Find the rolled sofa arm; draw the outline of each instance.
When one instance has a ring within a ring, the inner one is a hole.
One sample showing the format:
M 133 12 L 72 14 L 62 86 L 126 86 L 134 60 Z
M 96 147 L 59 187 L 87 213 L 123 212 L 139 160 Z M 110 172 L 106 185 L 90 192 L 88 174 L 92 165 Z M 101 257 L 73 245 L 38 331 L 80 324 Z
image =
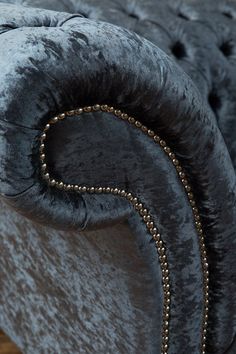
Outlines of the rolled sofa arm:
M 236 286 L 233 276 L 235 250 L 236 208 L 235 175 L 224 141 L 208 108 L 203 104 L 200 94 L 190 79 L 165 53 L 148 41 L 124 29 L 105 23 L 88 20 L 79 16 L 0 4 L 0 47 L 0 76 L 1 80 L 0 109 L 0 191 L 3 199 L 22 214 L 34 220 L 59 229 L 79 229 L 100 227 L 128 218 L 131 225 L 141 238 L 141 242 L 152 247 L 157 246 L 163 287 L 158 295 L 162 304 L 160 339 L 161 353 L 206 353 L 206 344 L 210 353 L 222 353 L 231 345 L 235 332 L 235 317 L 230 313 L 235 313 L 236 299 L 232 297 Z M 100 145 L 104 155 L 97 154 L 98 159 L 93 159 L 90 154 L 91 141 L 95 136 L 100 133 Z M 66 168 L 66 146 L 70 146 L 71 169 Z M 113 163 L 101 165 L 108 157 Z M 94 166 L 94 171 L 92 175 L 86 166 Z M 62 138 L 69 134 L 67 141 Z M 57 164 L 59 156 L 62 164 Z

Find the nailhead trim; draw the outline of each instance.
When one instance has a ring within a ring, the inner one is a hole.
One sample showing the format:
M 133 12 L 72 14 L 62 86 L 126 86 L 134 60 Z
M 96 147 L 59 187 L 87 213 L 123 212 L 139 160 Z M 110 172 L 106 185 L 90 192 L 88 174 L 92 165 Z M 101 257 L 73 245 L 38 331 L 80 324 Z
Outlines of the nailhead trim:
M 195 202 L 191 187 L 181 166 L 179 161 L 163 139 L 156 135 L 154 131 L 149 129 L 139 121 L 125 113 L 107 105 L 101 105 L 97 104 L 93 106 L 88 106 L 65 112 L 54 117 L 47 123 L 40 137 L 40 147 L 39 147 L 42 177 L 48 185 L 66 191 L 70 191 L 78 193 L 107 193 L 120 196 L 126 199 L 132 204 L 134 208 L 140 215 L 148 230 L 155 242 L 160 264 L 162 275 L 162 279 L 164 298 L 163 306 L 162 329 L 162 341 L 161 354 L 168 354 L 169 334 L 170 309 L 171 297 L 171 290 L 169 268 L 166 252 L 166 247 L 149 211 L 146 207 L 136 196 L 129 192 L 119 188 L 115 188 L 98 186 L 91 186 L 72 184 L 67 184 L 61 181 L 56 180 L 50 176 L 47 165 L 47 160 L 45 152 L 45 142 L 47 138 L 47 133 L 51 126 L 63 120 L 69 116 L 76 116 L 84 113 L 101 111 L 111 113 L 121 119 L 126 121 L 141 131 L 152 139 L 155 143 L 159 145 L 171 160 L 186 192 L 192 210 L 196 228 L 199 238 L 199 243 L 203 276 L 204 309 L 203 312 L 201 343 L 200 353 L 205 354 L 206 342 L 206 336 L 208 323 L 209 285 L 209 276 L 207 256 L 205 242 L 199 212 Z

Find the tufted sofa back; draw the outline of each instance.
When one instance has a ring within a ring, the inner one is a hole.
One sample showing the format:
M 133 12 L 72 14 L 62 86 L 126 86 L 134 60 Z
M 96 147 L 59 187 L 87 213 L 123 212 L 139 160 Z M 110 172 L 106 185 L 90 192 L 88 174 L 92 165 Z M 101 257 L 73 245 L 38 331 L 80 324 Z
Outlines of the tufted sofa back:
M 234 165 L 236 168 L 236 143 L 234 137 L 236 133 L 236 45 L 235 41 L 236 35 L 236 3 L 232 1 L 211 0 L 207 1 L 198 0 L 184 1 L 165 1 L 141 0 L 137 1 L 115 0 L 105 0 L 101 1 L 91 0 L 84 1 L 76 0 L 6 0 L 1 2 L 20 4 L 72 13 L 78 13 L 87 18 L 109 22 L 133 31 L 151 41 L 173 58 L 192 79 L 198 88 L 203 98 L 209 105 L 212 110 L 225 139 Z

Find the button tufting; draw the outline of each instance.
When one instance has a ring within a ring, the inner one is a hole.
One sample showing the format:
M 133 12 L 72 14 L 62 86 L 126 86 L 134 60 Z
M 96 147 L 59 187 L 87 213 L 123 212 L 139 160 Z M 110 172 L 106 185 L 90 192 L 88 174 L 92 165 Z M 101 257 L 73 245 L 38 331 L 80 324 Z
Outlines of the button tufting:
M 219 48 L 224 55 L 224 56 L 228 57 L 232 54 L 233 48 L 232 42 L 230 41 L 226 41 L 228 42 L 223 42 Z
M 181 59 L 187 56 L 186 49 L 184 45 L 184 44 L 179 41 L 178 41 L 172 46 L 171 50 L 173 54 L 177 59 Z
M 225 15 L 224 16 L 229 18 L 230 19 L 234 19 L 234 18 L 233 14 L 229 11 L 225 11 L 221 13 L 223 14 L 221 15 Z
M 181 12 L 180 11 L 177 15 L 179 18 L 189 21 L 190 19 L 187 15 Z
M 134 19 L 139 20 L 139 16 L 138 15 L 133 13 L 129 13 L 128 16 Z

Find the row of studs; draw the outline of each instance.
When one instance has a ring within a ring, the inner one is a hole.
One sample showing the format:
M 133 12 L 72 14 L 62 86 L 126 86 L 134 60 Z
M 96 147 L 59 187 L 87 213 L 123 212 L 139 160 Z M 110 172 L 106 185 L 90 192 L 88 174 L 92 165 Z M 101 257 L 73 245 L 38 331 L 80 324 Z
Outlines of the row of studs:
M 61 190 L 68 191 L 72 191 L 80 193 L 109 193 L 123 197 L 127 199 L 139 213 L 152 237 L 154 239 L 159 257 L 161 268 L 164 297 L 162 335 L 162 345 L 161 354 L 168 354 L 169 329 L 170 305 L 171 297 L 170 290 L 169 271 L 165 247 L 160 234 L 154 224 L 154 222 L 149 212 L 140 200 L 131 193 L 129 193 L 124 190 L 118 188 L 104 187 L 92 187 L 68 184 L 52 179 L 49 174 L 46 162 L 45 149 L 45 141 L 47 137 L 47 133 L 51 126 L 51 124 L 54 124 L 66 118 L 66 116 L 74 116 L 85 112 L 98 111 L 99 104 L 92 107 L 94 108 L 87 107 L 63 113 L 58 116 L 51 119 L 45 127 L 42 135 L 41 136 L 40 155 L 42 174 L 43 177 L 47 182 L 49 186 L 54 186 Z M 105 108 L 104 105 L 102 110 L 108 112 Z M 109 106 L 109 111 L 111 114 L 112 110 Z
M 55 124 L 69 116 L 77 116 L 83 113 L 96 112 L 101 111 L 113 114 L 119 118 L 126 121 L 139 129 L 151 138 L 161 147 L 171 160 L 177 172 L 187 194 L 193 213 L 195 224 L 199 237 L 199 241 L 203 274 L 204 309 L 203 314 L 202 333 L 201 350 L 201 354 L 205 354 L 207 325 L 208 319 L 209 289 L 209 277 L 207 257 L 203 232 L 200 217 L 192 191 L 185 174 L 178 160 L 175 155 L 167 145 L 165 141 L 156 135 L 154 131 L 149 129 L 139 121 L 125 113 L 106 105 L 97 105 L 89 106 L 65 112 L 51 119 L 45 127 L 40 139 L 40 155 L 42 175 L 47 182 L 49 186 L 54 186 L 59 189 L 67 191 L 72 191 L 80 193 L 88 192 L 89 193 L 109 193 L 126 198 L 140 214 L 155 242 L 160 261 L 162 273 L 162 277 L 164 296 L 163 323 L 162 328 L 162 354 L 168 354 L 169 330 L 170 304 L 170 285 L 169 272 L 165 246 L 149 212 L 145 207 L 133 194 L 119 188 L 101 187 L 90 187 L 83 185 L 75 185 L 63 183 L 52 178 L 50 176 L 46 162 L 45 147 L 45 141 L 47 137 L 47 133 L 51 126 Z

